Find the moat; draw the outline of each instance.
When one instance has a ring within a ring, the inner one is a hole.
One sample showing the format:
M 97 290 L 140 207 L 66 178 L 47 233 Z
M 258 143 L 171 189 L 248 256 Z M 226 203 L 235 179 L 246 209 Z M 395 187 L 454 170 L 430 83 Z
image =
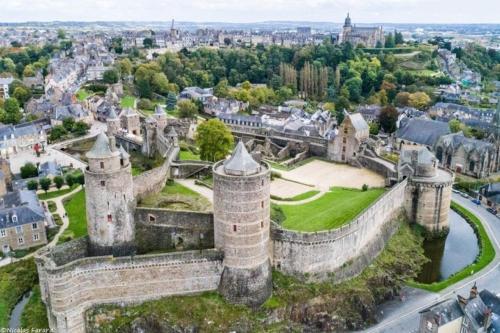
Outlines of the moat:
M 446 279 L 470 264 L 473 263 L 479 252 L 478 239 L 471 226 L 459 215 L 454 211 L 450 209 L 449 218 L 449 232 L 446 238 L 440 240 L 424 241 L 424 248 L 425 254 L 431 261 L 424 265 L 420 274 L 417 279 L 418 282 L 427 283 L 437 282 Z

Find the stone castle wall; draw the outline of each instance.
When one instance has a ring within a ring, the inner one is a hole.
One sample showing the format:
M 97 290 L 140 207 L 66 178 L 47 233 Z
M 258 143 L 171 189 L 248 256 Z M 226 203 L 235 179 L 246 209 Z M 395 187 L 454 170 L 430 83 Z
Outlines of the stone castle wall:
M 273 266 L 287 274 L 302 276 L 309 274 L 319 279 L 331 272 L 339 272 L 348 264 L 356 261 L 359 257 L 363 257 L 364 265 L 360 265 L 349 274 L 342 273 L 344 278 L 357 274 L 378 255 L 387 240 L 395 229 L 391 226 L 391 222 L 399 213 L 404 205 L 404 197 L 407 181 L 405 180 L 395 186 L 348 224 L 338 229 L 323 232 L 303 233 L 283 229 L 276 225 L 272 228 L 273 249 L 274 253 Z M 371 249 L 372 253 L 365 253 L 363 249 Z M 384 242 L 380 243 L 381 238 Z
M 157 193 L 162 189 L 165 185 L 166 180 L 170 177 L 170 168 L 172 161 L 178 153 L 179 148 L 175 147 L 171 147 L 171 148 L 166 155 L 165 162 L 160 166 L 151 170 L 149 170 L 139 175 L 133 177 L 134 196 L 138 201 L 150 194 Z
M 174 211 L 163 209 L 138 207 L 135 212 L 136 230 L 136 239 L 137 249 L 139 253 L 143 253 L 154 250 L 190 249 L 213 248 L 214 244 L 213 217 L 213 213 L 205 213 L 185 211 Z
M 48 256 L 39 256 L 36 261 L 40 275 L 40 282 L 42 299 L 48 308 L 50 328 L 60 333 L 85 333 L 85 311 L 95 305 L 115 303 L 122 304 L 131 304 L 173 295 L 181 295 L 217 289 L 222 272 L 222 254 L 214 249 L 207 251 L 187 251 L 176 253 L 171 253 L 125 257 L 86 257 L 75 260 L 63 265 L 58 265 Z

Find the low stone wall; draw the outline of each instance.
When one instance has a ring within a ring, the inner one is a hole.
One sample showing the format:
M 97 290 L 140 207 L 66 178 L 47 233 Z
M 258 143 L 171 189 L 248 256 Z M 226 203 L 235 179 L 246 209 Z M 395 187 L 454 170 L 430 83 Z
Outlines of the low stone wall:
M 406 180 L 395 186 L 359 215 L 350 223 L 340 228 L 324 232 L 304 233 L 283 229 L 276 225 L 272 228 L 273 250 L 273 266 L 285 273 L 301 277 L 308 274 L 312 279 L 319 280 L 332 274 L 339 274 L 344 279 L 356 275 L 378 255 L 385 242 L 394 231 L 394 227 L 390 227 L 391 222 L 403 208 L 405 188 L 407 184 Z M 349 270 L 341 270 L 356 261 L 360 261 Z
M 137 249 L 139 253 L 145 253 L 152 250 L 195 249 L 205 249 L 214 247 L 214 235 L 213 214 L 187 211 L 174 211 L 163 209 L 138 207 L 135 212 L 136 230 L 136 239 Z
M 175 178 L 181 178 L 179 179 L 187 178 L 191 176 L 195 173 L 200 172 L 207 175 L 212 173 L 212 163 L 207 161 L 176 161 L 172 163 L 172 177 Z
M 368 156 L 364 156 L 360 155 L 357 158 L 363 166 L 373 171 L 374 171 L 388 179 L 392 178 L 393 179 L 397 179 L 396 165 L 393 163 L 381 158 L 377 158 Z
M 92 257 L 82 258 L 58 267 L 48 256 L 37 257 L 37 263 L 40 273 L 40 283 L 42 294 L 42 299 L 47 306 L 50 328 L 54 331 L 61 333 L 85 333 L 85 311 L 95 305 L 115 303 L 120 304 L 137 303 L 162 297 L 174 295 L 181 295 L 217 289 L 222 272 L 222 254 L 214 249 L 206 251 L 188 251 L 180 253 L 171 253 L 126 257 Z
M 170 167 L 173 159 L 178 153 L 178 148 L 172 148 L 168 153 L 166 157 L 165 162 L 160 166 L 151 170 L 149 170 L 139 175 L 133 177 L 134 195 L 136 200 L 140 200 L 145 197 L 149 195 L 154 193 L 158 193 L 165 185 L 166 181 L 170 175 Z

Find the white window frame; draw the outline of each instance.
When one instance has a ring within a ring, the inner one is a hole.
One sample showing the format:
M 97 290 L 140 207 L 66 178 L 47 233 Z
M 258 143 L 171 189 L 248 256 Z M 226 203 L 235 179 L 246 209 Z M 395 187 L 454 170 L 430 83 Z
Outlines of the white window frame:
M 24 238 L 22 237 L 18 237 L 18 244 L 21 244 L 19 245 L 24 244 Z
M 35 234 L 33 234 L 33 241 L 39 241 L 40 239 L 39 234 L 37 233 Z
M 37 230 L 38 228 L 38 224 L 39 223 L 35 222 L 33 223 L 32 224 L 32 230 Z
M 6 237 L 7 235 L 7 230 L 5 229 L 1 229 L 0 232 L 0 237 Z
M 21 234 L 23 233 L 23 229 L 22 226 L 16 226 L 16 234 Z

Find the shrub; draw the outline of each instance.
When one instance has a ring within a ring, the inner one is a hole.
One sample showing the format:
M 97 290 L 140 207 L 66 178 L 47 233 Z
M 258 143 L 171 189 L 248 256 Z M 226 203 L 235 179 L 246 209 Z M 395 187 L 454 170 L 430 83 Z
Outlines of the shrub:
M 24 179 L 28 178 L 37 177 L 38 175 L 38 168 L 32 163 L 29 162 L 22 166 L 20 170 L 21 172 L 21 177 Z
M 370 188 L 369 187 L 367 184 L 363 184 L 362 189 L 362 191 L 366 191 Z

